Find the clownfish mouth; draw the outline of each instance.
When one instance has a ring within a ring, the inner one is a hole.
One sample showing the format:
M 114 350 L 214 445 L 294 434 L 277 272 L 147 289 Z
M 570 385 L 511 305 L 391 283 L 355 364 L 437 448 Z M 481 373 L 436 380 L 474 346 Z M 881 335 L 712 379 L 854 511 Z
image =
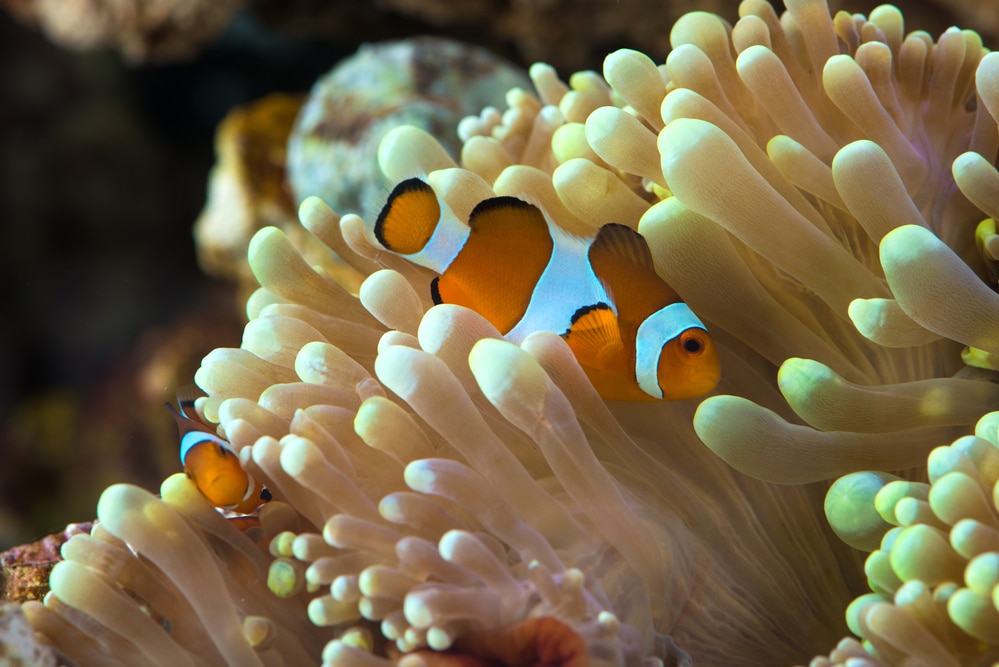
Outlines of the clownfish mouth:
M 695 391 L 695 397 L 699 397 L 709 393 L 716 388 L 721 379 L 720 372 L 705 373 L 700 376 L 694 378 L 691 384 L 693 393 Z

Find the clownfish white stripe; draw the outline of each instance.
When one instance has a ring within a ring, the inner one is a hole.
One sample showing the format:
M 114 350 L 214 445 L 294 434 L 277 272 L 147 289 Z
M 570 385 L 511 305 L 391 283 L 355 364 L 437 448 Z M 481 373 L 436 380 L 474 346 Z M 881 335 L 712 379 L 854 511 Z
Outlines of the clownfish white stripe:
M 255 479 L 247 472 L 247 480 L 246 491 L 240 502 L 233 506 L 234 509 L 237 506 L 253 499 L 255 495 L 258 495 L 258 491 L 261 487 L 257 483 Z
M 689 329 L 698 328 L 706 331 L 706 327 L 693 313 L 685 303 L 678 302 L 667 305 L 644 320 L 638 328 L 636 339 L 636 358 L 635 365 L 636 377 L 641 389 L 651 396 L 662 399 L 663 394 L 656 371 L 663 342 L 673 340 Z
M 204 431 L 191 431 L 182 435 L 180 447 L 180 459 L 182 464 L 191 448 L 203 442 L 208 441 L 213 442 L 227 451 L 232 451 L 228 442 L 217 436 Z
M 430 269 L 438 273 L 443 273 L 451 264 L 462 249 L 469 238 L 470 228 L 457 218 L 447 205 L 441 200 L 441 215 L 432 235 L 424 247 L 418 252 L 408 255 L 403 255 L 407 260 L 419 265 Z
M 528 307 L 522 318 L 503 338 L 519 345 L 530 334 L 536 331 L 551 331 L 561 334 L 567 332 L 580 304 L 592 304 L 608 301 L 608 295 L 586 259 L 589 241 L 570 234 L 548 221 L 554 246 L 551 258 L 534 288 Z

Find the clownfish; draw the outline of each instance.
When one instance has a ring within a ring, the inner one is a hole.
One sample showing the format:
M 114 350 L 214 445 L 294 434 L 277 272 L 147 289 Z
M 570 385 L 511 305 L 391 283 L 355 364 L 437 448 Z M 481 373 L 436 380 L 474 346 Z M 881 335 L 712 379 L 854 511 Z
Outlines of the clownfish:
M 216 507 L 245 514 L 252 512 L 271 498 L 271 493 L 243 469 L 236 454 L 227 441 L 220 437 L 206 424 L 196 417 L 189 417 L 185 406 L 193 412 L 193 400 L 178 399 L 179 411 L 170 403 L 165 403 L 177 422 L 180 438 L 180 459 L 185 471 L 205 497 Z
M 486 318 L 510 341 L 518 344 L 535 331 L 553 331 L 564 338 L 601 397 L 612 400 L 675 400 L 699 397 L 713 390 L 721 376 L 717 351 L 705 327 L 678 295 L 656 274 L 648 245 L 641 235 L 623 224 L 607 223 L 590 239 L 580 238 L 549 222 L 540 208 L 514 197 L 500 196 L 481 201 L 472 211 L 466 226 L 424 181 L 413 177 L 396 185 L 374 224 L 373 234 L 382 247 L 438 274 L 429 287 L 434 302 L 466 306 Z

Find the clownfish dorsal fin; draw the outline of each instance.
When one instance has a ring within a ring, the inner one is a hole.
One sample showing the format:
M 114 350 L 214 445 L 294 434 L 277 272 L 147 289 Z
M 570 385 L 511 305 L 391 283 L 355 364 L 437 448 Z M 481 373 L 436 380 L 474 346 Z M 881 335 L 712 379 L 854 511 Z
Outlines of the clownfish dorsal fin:
M 573 316 L 569 330 L 563 336 L 582 365 L 600 368 L 607 366 L 610 357 L 626 353 L 617 317 L 609 305 L 604 303 L 581 307 Z
M 513 328 L 526 312 L 535 287 L 551 258 L 554 245 L 544 214 L 535 206 L 513 197 L 504 196 L 487 199 L 479 203 L 470 214 L 468 239 L 459 253 L 431 288 L 435 302 L 462 305 L 478 312 L 504 334 Z
M 189 432 L 206 433 L 217 438 L 217 426 L 206 422 L 197 411 L 195 407 L 196 401 L 205 395 L 194 383 L 177 388 L 176 396 L 177 406 L 169 402 L 164 403 L 175 419 L 182 441 Z
M 415 177 L 399 182 L 390 194 L 375 223 L 374 232 L 376 239 L 388 250 L 403 255 L 410 255 L 418 252 L 424 248 L 432 236 L 440 218 L 441 212 L 440 204 L 435 193 L 429 184 Z
M 651 254 L 645 240 L 640 234 L 629 227 L 618 223 L 607 223 L 600 228 L 589 250 L 591 263 L 597 254 L 597 262 L 605 258 L 620 262 L 632 267 L 654 271 L 654 266 Z
M 623 328 L 634 329 L 647 317 L 666 305 L 680 300 L 679 296 L 656 274 L 651 253 L 645 240 L 638 232 L 622 224 L 609 223 L 601 227 L 588 252 L 588 258 L 594 273 L 601 282 L 608 294 L 613 294 L 614 302 Z
M 206 431 L 207 429 L 202 424 L 194 412 L 193 406 L 188 406 L 195 417 L 193 418 L 188 415 L 182 402 L 179 401 L 177 406 L 170 402 L 165 402 L 165 405 L 170 412 L 176 423 L 181 436 L 192 431 Z
M 195 401 L 205 395 L 195 384 L 187 384 L 177 388 L 176 397 L 179 414 L 185 418 L 201 421 L 195 407 Z M 176 411 L 171 404 L 167 403 L 175 413 Z

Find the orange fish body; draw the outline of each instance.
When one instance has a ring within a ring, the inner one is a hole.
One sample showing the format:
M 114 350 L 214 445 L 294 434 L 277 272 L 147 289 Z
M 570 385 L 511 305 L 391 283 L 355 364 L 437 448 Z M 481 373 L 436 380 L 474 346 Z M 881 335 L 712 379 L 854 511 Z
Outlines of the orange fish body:
M 180 413 L 169 403 L 167 403 L 176 421 L 180 435 L 180 458 L 185 471 L 205 497 L 216 507 L 246 514 L 252 512 L 271 497 L 269 492 L 242 468 L 238 458 L 228 442 L 215 434 L 213 430 L 199 419 L 188 417 L 182 400 Z
M 534 331 L 552 331 L 564 337 L 601 397 L 612 400 L 677 400 L 702 396 L 715 388 L 720 376 L 717 351 L 703 324 L 655 272 L 650 251 L 643 237 L 625 225 L 605 224 L 593 239 L 578 238 L 550 223 L 538 207 L 512 197 L 494 197 L 479 203 L 464 224 L 425 182 L 413 177 L 396 185 L 375 224 L 374 235 L 383 247 L 440 274 L 430 285 L 433 301 L 467 306 L 485 317 L 511 342 L 519 343 Z

